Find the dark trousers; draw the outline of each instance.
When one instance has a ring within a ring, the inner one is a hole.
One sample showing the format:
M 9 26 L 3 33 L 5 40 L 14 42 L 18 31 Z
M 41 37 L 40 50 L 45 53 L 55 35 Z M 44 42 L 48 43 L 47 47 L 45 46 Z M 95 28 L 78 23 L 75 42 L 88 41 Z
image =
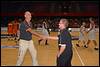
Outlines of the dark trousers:
M 71 66 L 71 62 L 73 53 L 71 48 L 66 47 L 63 53 L 58 57 L 57 58 L 57 66 Z

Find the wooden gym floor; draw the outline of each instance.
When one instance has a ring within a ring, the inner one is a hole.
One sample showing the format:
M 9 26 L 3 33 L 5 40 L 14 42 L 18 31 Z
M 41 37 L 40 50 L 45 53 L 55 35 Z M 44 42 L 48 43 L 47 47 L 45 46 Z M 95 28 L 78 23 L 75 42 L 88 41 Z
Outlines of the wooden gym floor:
M 88 48 L 84 48 L 83 46 L 79 47 L 78 48 L 75 44 L 77 43 L 77 40 L 73 40 L 73 55 L 72 62 L 72 66 L 99 66 L 99 49 L 98 51 L 94 50 L 94 46 L 93 43 L 90 43 Z M 57 45 L 57 41 L 52 40 L 48 40 L 49 45 L 44 45 L 44 41 L 42 42 L 41 43 L 39 46 L 38 41 L 39 38 L 38 38 L 34 36 L 33 37 L 34 45 L 35 45 L 37 52 L 37 58 L 40 66 L 56 66 L 56 57 L 58 48 Z M 1 48 L 1 66 L 15 66 L 16 64 L 18 52 L 18 48 Z M 16 44 L 14 40 L 7 40 L 7 38 L 3 39 L 5 38 L 2 39 L 1 37 L 1 46 L 16 46 Z M 23 66 L 31 66 L 32 64 L 31 56 L 30 55 L 28 51 L 25 56 L 24 61 L 22 65 Z M 99 33 L 96 33 L 96 40 L 99 48 Z M 50 36 L 57 36 L 57 32 L 51 32 Z M 78 36 L 79 34 L 79 32 L 72 32 L 73 37 L 74 36 Z M 1 33 L 3 33 L 2 31 Z M 82 45 L 81 43 L 80 45 Z

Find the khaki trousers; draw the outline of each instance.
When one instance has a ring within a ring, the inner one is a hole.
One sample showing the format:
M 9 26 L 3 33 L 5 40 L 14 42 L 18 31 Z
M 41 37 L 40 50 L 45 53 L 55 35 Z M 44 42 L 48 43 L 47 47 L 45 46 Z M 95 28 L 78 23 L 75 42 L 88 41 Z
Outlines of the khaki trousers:
M 16 66 L 18 66 L 22 65 L 24 58 L 25 55 L 27 51 L 28 49 L 30 53 L 32 58 L 32 65 L 34 66 L 38 66 L 37 57 L 37 53 L 32 40 L 29 41 L 20 39 L 19 42 L 19 51 L 18 58 Z

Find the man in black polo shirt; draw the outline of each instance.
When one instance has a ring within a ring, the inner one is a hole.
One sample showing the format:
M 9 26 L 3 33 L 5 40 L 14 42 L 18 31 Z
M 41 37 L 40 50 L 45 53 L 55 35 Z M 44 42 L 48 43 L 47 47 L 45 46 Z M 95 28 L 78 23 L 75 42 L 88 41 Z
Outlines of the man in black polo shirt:
M 32 25 L 30 21 L 31 21 L 31 13 L 28 11 L 26 11 L 24 16 L 25 18 L 25 19 L 20 25 L 20 30 L 19 28 L 20 34 L 19 47 L 19 53 L 17 62 L 16 66 L 20 66 L 23 62 L 24 57 L 26 53 L 26 52 L 28 48 L 32 58 L 32 64 L 33 66 L 37 66 L 38 65 L 37 58 L 37 53 L 35 48 L 33 44 L 32 35 L 33 34 L 39 37 L 42 37 L 40 35 L 32 31 Z
M 71 62 L 73 53 L 72 48 L 72 38 L 67 28 L 68 26 L 68 20 L 66 19 L 61 19 L 59 23 L 59 26 L 60 32 L 58 36 L 59 37 L 45 37 L 49 39 L 53 39 L 58 40 L 58 45 L 59 49 L 57 57 L 57 66 L 71 66 Z

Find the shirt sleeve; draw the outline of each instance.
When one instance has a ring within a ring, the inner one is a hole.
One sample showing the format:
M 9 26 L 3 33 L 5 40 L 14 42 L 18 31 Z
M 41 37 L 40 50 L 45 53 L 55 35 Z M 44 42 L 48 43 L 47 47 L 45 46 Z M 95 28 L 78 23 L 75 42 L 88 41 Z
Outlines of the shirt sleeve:
M 67 43 L 67 39 L 68 35 L 66 31 L 65 31 L 61 33 L 60 36 L 60 44 L 66 44 Z
M 26 25 L 22 23 L 21 25 L 20 23 L 20 30 L 24 30 L 23 31 L 29 28 L 24 26 Z

